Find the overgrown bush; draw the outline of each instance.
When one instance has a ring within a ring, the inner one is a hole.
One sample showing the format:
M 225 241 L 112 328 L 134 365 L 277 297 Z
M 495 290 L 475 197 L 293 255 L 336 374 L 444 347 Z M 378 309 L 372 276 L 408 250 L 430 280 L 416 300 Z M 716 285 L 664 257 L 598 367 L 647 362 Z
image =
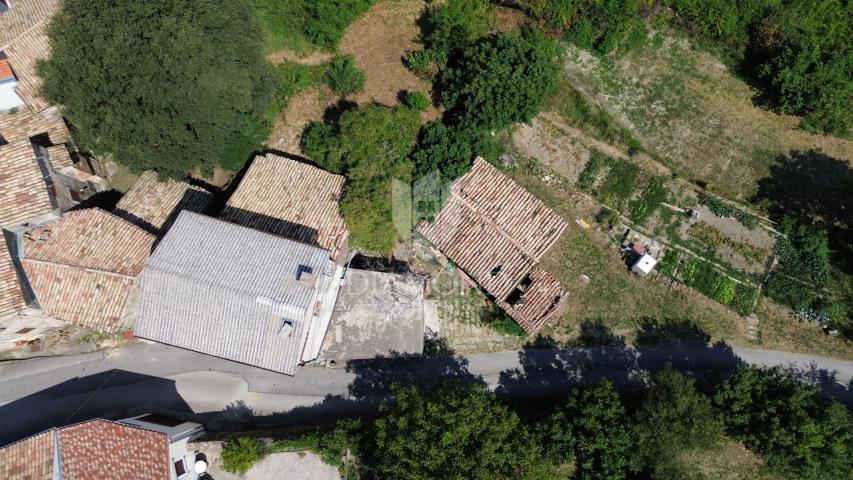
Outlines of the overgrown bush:
M 276 91 L 276 95 L 281 106 L 286 105 L 291 98 L 301 92 L 317 84 L 322 81 L 327 68 L 326 64 L 316 65 L 304 65 L 299 63 L 288 61 L 284 61 L 278 68 L 278 83 Z
M 428 109 L 431 103 L 428 97 L 423 93 L 419 91 L 406 91 L 403 96 L 403 104 L 409 108 L 422 112 Z
M 777 239 L 775 252 L 779 262 L 767 281 L 765 292 L 772 299 L 791 308 L 804 308 L 812 306 L 817 302 L 823 289 L 829 284 L 830 270 L 828 240 L 826 232 L 785 218 L 780 224 L 780 230 L 786 235 Z
M 365 74 L 355 65 L 355 61 L 353 55 L 338 55 L 333 59 L 326 72 L 325 77 L 325 81 L 331 90 L 339 95 L 346 96 L 362 92 L 366 79 Z
M 853 88 L 853 77 L 849 73 L 853 67 L 853 48 L 850 44 L 853 6 L 850 2 L 815 0 L 788 1 L 770 0 L 744 1 L 716 0 L 663 0 L 677 12 L 676 21 L 694 35 L 715 43 L 724 55 L 769 85 L 769 92 L 783 112 L 806 115 L 804 126 L 812 129 L 846 134 L 853 124 L 853 102 L 849 93 Z
M 255 438 L 245 437 L 239 437 L 227 442 L 222 452 L 223 468 L 224 470 L 242 475 L 246 473 L 253 465 L 266 455 L 266 449 L 263 443 Z
M 609 158 L 610 169 L 600 186 L 595 189 L 594 194 L 602 202 L 621 209 L 624 204 L 632 195 L 636 186 L 640 172 L 639 167 L 631 162 L 616 158 Z
M 589 159 L 579 175 L 576 185 L 583 190 L 590 190 L 598 178 L 599 174 L 604 168 L 609 167 L 611 163 L 610 158 L 596 150 L 591 150 Z
M 464 47 L 488 33 L 494 21 L 494 15 L 491 10 L 489 0 L 449 0 L 442 4 L 435 3 L 428 7 L 424 16 L 424 31 L 423 40 L 428 48 L 437 52 L 445 58 L 451 50 Z
M 481 316 L 481 320 L 490 326 L 496 331 L 502 334 L 526 339 L 528 335 L 526 331 L 508 314 L 496 305 L 490 303 L 487 307 L 483 309 Z
M 331 50 L 335 48 L 340 41 L 347 27 L 355 20 L 370 9 L 376 0 L 280 0 L 284 2 L 299 1 L 303 3 L 305 11 L 305 17 L 302 26 L 304 32 L 313 42 Z
M 501 33 L 478 40 L 462 50 L 458 58 L 451 59 L 446 70 L 442 72 L 439 84 L 442 100 L 447 109 L 448 123 L 487 130 L 496 130 L 517 122 L 530 120 L 539 110 L 544 100 L 554 87 L 559 66 L 560 50 L 556 43 L 534 30 L 526 28 L 520 33 Z

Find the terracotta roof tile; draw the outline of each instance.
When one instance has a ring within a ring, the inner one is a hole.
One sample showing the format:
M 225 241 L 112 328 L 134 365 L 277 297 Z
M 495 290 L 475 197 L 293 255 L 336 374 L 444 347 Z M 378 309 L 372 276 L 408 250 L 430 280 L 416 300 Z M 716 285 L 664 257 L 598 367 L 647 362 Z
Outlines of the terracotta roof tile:
M 25 304 L 18 277 L 14 267 L 12 259 L 7 248 L 7 244 L 0 234 L 0 316 L 15 312 L 24 308 Z
M 451 197 L 433 223 L 420 225 L 418 231 L 479 283 L 522 327 L 531 332 L 536 330 L 556 312 L 565 292 L 554 277 L 533 267 L 558 239 L 567 226 L 565 221 L 535 197 L 483 159 L 477 158 L 471 171 L 459 179 L 451 186 Z M 525 290 L 513 307 L 506 302 L 520 287 Z
M 46 32 L 47 23 L 44 21 L 17 38 L 4 51 L 13 67 L 18 81 L 16 91 L 26 105 L 40 113 L 51 105 L 38 95 L 38 91 L 42 82 L 37 72 L 36 67 L 37 62 L 50 57 L 49 39 Z M 13 9 L 18 7 L 17 3 Z
M 50 430 L 0 448 L 0 478 L 7 480 L 54 480 L 54 462 L 56 430 Z
M 345 180 L 343 176 L 330 173 L 307 164 L 272 154 L 256 157 L 240 184 L 227 203 L 221 215 L 223 219 L 246 226 L 299 241 L 314 244 L 331 251 L 332 258 L 337 258 L 348 233 L 344 220 L 338 208 Z
M 92 480 L 132 478 L 136 480 L 161 480 L 169 478 L 169 440 L 165 434 L 103 420 L 94 420 L 60 429 L 61 464 L 63 478 L 78 480 Z
M 106 272 L 37 261 L 25 258 L 21 262 L 44 314 L 62 320 L 70 322 L 105 333 L 114 333 L 122 326 L 121 317 L 128 299 L 135 285 L 135 279 Z
M 207 208 L 213 198 L 209 192 L 186 183 L 173 180 L 159 181 L 156 171 L 145 171 L 127 193 L 120 200 L 115 209 L 115 214 L 147 230 L 159 235 L 165 232 L 174 220 L 180 210 L 186 210 L 201 213 Z
M 60 0 L 15 0 L 12 8 L 0 16 L 0 50 L 4 50 L 11 44 L 34 27 L 37 27 L 49 20 L 60 7 Z
M 15 77 L 10 64 L 8 60 L 0 58 L 0 81 L 10 79 Z
M 67 212 L 61 220 L 31 230 L 25 237 L 24 257 L 34 260 L 98 270 L 132 276 L 138 275 L 149 257 L 156 238 L 138 227 L 106 211 L 95 208 Z

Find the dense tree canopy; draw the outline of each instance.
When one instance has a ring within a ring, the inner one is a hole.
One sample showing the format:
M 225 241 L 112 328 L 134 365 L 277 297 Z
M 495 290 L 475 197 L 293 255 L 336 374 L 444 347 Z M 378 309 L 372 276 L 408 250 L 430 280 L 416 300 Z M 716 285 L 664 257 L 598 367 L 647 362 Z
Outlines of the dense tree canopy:
M 697 391 L 693 381 L 685 378 L 671 367 L 671 365 L 653 374 L 643 399 L 643 403 L 636 415 L 636 426 L 639 443 L 639 455 L 650 470 L 654 472 L 654 477 L 662 479 L 678 479 L 685 478 L 684 466 L 678 459 L 680 453 L 695 449 L 707 448 L 715 443 L 722 433 L 720 424 L 716 418 L 709 398 Z
M 539 110 L 545 98 L 553 89 L 559 66 L 559 49 L 555 43 L 533 29 L 523 29 L 521 33 L 503 33 L 483 38 L 463 49 L 459 57 L 451 60 L 446 70 L 441 74 L 440 85 L 443 101 L 448 110 L 449 123 L 472 126 L 488 130 L 500 129 L 516 122 L 530 120 Z
M 449 0 L 445 3 L 430 6 L 425 14 L 425 27 L 424 41 L 429 49 L 437 50 L 440 55 L 446 59 L 450 50 L 464 47 L 479 38 L 487 34 L 494 20 L 494 15 L 490 9 L 490 0 Z
M 575 476 L 579 479 L 607 479 L 616 480 L 628 478 L 635 455 L 635 446 L 630 425 L 630 420 L 618 394 L 611 383 L 607 380 L 588 388 L 577 388 L 572 391 L 565 406 L 555 411 L 547 422 L 543 422 L 541 429 L 542 443 L 550 460 L 557 464 L 568 463 L 574 460 L 576 467 Z
M 749 448 L 763 455 L 771 467 L 788 477 L 807 478 L 836 479 L 849 475 L 853 466 L 853 421 L 845 407 L 836 401 L 825 401 L 820 399 L 818 391 L 797 381 L 777 368 L 769 369 L 747 367 L 738 370 L 717 389 L 714 401 L 729 434 L 741 441 Z
M 302 138 L 302 150 L 323 168 L 343 174 L 348 178 L 341 207 L 350 232 L 350 242 L 354 247 L 377 253 L 386 253 L 392 249 L 398 235 L 393 223 L 392 214 L 391 182 L 394 178 L 407 183 L 411 180 L 413 166 L 407 157 L 415 141 L 420 125 L 419 114 L 416 110 L 404 107 L 389 107 L 373 104 L 362 108 L 346 111 L 335 121 L 327 124 L 316 123 L 309 126 Z
M 49 28 L 52 52 L 50 59 L 39 66 L 44 81 L 42 92 L 47 99 L 63 106 L 64 114 L 75 128 L 82 146 L 98 154 L 112 154 L 115 160 L 135 170 L 153 169 L 179 178 L 195 167 L 208 169 L 221 160 L 229 145 L 251 120 L 266 110 L 272 99 L 274 87 L 271 70 L 261 55 L 260 36 L 245 0 L 218 2 L 210 0 L 167 0 L 152 2 L 129 0 L 66 0 Z
M 382 406 L 366 446 L 362 446 L 363 464 L 374 478 L 407 480 L 405 479 L 514 479 L 546 480 L 554 477 L 540 455 L 540 449 L 519 418 L 482 385 L 464 385 L 454 380 L 441 382 L 430 388 L 395 388 L 393 401 Z

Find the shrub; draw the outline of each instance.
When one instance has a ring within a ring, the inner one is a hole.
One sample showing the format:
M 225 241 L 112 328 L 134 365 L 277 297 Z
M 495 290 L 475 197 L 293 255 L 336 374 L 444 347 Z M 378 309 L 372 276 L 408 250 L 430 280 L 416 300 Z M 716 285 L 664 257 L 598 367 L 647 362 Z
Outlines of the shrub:
M 241 164 L 248 159 L 248 152 L 258 147 L 253 133 L 264 125 L 266 113 L 273 99 L 275 86 L 274 70 L 262 57 L 260 34 L 245 0 L 221 3 L 166 0 L 157 2 L 86 0 L 67 0 L 53 18 L 48 31 L 53 55 L 39 65 L 39 75 L 44 80 L 40 93 L 49 101 L 63 106 L 63 114 L 72 126 L 81 147 L 113 158 L 135 171 L 151 169 L 180 179 L 195 167 L 209 172 L 216 163 Z M 246 157 L 224 159 L 241 150 Z
M 478 38 L 487 34 L 494 20 L 494 16 L 490 8 L 490 0 L 450 0 L 440 5 L 432 4 L 425 13 L 425 33 L 423 39 L 428 48 L 437 51 L 446 56 L 451 50 L 464 47 Z
M 432 104 L 426 95 L 419 91 L 406 91 L 403 96 L 403 104 L 409 108 L 422 112 L 426 110 Z
M 306 35 L 315 43 L 333 51 L 340 41 L 347 27 L 355 20 L 368 10 L 374 4 L 375 0 L 301 0 L 304 5 L 306 16 L 302 27 Z M 282 0 L 286 2 L 295 0 Z
M 405 66 L 413 73 L 420 78 L 427 80 L 431 79 L 438 73 L 439 65 L 444 63 L 441 59 L 446 61 L 446 57 L 443 57 L 434 50 L 417 50 L 406 53 Z
M 483 309 L 481 316 L 481 320 L 493 328 L 497 332 L 505 335 L 518 337 L 523 339 L 527 338 L 528 334 L 518 323 L 503 310 L 495 305 L 490 303 L 487 307 Z
M 448 111 L 449 123 L 490 130 L 500 129 L 516 122 L 528 120 L 537 114 L 543 101 L 554 87 L 559 66 L 559 47 L 540 33 L 530 29 L 525 29 L 520 33 L 503 33 L 480 39 L 462 50 L 458 58 L 451 61 L 441 75 L 440 84 L 441 97 Z
M 265 447 L 259 440 L 248 437 L 239 437 L 227 442 L 222 452 L 223 468 L 224 470 L 242 475 L 247 471 L 266 454 Z
M 336 93 L 345 96 L 351 95 L 362 91 L 366 80 L 365 74 L 356 67 L 354 59 L 351 55 L 339 55 L 333 59 L 325 75 L 325 81 L 331 90 Z

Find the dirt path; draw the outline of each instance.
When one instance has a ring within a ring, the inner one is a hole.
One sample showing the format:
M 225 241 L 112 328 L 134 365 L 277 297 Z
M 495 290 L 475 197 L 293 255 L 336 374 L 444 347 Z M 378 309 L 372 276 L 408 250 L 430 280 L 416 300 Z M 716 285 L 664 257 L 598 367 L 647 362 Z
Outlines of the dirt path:
M 358 68 L 364 71 L 367 77 L 364 91 L 353 98 L 357 103 L 362 104 L 373 101 L 387 105 L 396 105 L 400 90 L 417 90 L 430 95 L 432 84 L 419 78 L 405 68 L 403 61 L 408 51 L 423 49 L 423 45 L 418 40 L 420 33 L 416 20 L 427 3 L 420 0 L 383 0 L 350 26 L 344 36 L 339 47 L 341 53 L 354 55 Z M 430 120 L 438 117 L 439 112 L 432 106 L 424 115 L 424 120 Z
M 289 49 L 285 49 L 266 56 L 266 59 L 270 62 L 276 65 L 283 63 L 284 61 L 288 61 L 306 65 L 318 65 L 328 61 L 334 56 L 328 52 L 317 51 L 305 56 L 301 56 Z
M 572 183 L 576 182 L 580 173 L 589 159 L 591 150 L 596 150 L 609 156 L 628 160 L 658 175 L 670 175 L 670 170 L 644 153 L 629 157 L 622 149 L 595 139 L 579 129 L 568 125 L 557 113 L 543 112 L 530 123 L 520 125 L 513 134 L 514 144 L 522 154 L 536 158 L 560 174 Z

